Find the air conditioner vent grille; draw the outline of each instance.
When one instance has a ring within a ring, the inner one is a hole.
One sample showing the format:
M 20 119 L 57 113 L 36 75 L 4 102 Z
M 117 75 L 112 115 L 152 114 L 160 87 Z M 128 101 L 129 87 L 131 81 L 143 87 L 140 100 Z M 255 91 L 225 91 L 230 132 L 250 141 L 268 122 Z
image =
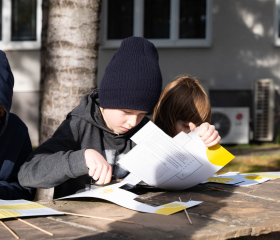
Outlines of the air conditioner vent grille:
M 216 129 L 218 130 L 221 137 L 221 144 L 249 144 L 249 107 L 221 107 L 223 108 L 216 107 L 212 107 L 211 111 L 212 113 L 211 120 L 211 124 L 215 125 Z
M 255 136 L 255 140 L 264 141 L 271 141 L 273 138 L 273 128 L 274 106 L 274 84 L 272 79 L 260 79 L 262 80 L 257 80 L 255 84 L 255 122 L 254 120 L 255 130 L 254 132 Z

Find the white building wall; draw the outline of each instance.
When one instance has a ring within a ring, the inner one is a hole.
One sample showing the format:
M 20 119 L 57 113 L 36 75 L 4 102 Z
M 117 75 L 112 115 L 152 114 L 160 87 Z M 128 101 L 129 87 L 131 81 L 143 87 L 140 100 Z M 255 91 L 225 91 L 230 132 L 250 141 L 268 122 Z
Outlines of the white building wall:
M 196 76 L 207 84 L 210 90 L 252 90 L 255 79 L 266 78 L 271 78 L 275 80 L 276 84 L 280 84 L 280 47 L 274 47 L 274 22 L 275 0 L 212 0 L 212 43 L 210 48 L 158 48 L 161 69 L 163 77 L 164 86 L 176 76 L 184 73 Z M 116 49 L 102 49 L 101 46 L 99 54 L 98 82 L 101 81 L 106 66 L 112 57 Z
M 269 78 L 273 79 L 277 85 L 280 85 L 280 47 L 274 46 L 274 24 L 275 0 L 212 0 L 212 43 L 210 47 L 198 48 L 158 48 L 163 80 L 165 86 L 176 76 L 180 74 L 189 74 L 197 77 L 205 83 L 207 89 L 212 90 L 253 90 L 254 83 L 255 79 Z M 38 109 L 39 101 L 40 61 L 40 50 L 32 51 L 6 51 L 15 79 L 14 96 L 12 110 L 15 113 L 27 124 L 33 145 L 38 145 L 39 113 Z M 98 83 L 101 81 L 105 68 L 117 49 L 103 49 L 101 44 L 99 53 L 98 74 Z
M 14 86 L 14 90 L 13 101 L 11 111 L 12 112 L 18 115 L 27 126 L 29 131 L 30 138 L 33 146 L 38 146 L 39 142 L 39 94 L 40 72 L 40 50 L 36 50 L 32 51 L 5 51 L 10 64 L 14 77 L 15 82 Z

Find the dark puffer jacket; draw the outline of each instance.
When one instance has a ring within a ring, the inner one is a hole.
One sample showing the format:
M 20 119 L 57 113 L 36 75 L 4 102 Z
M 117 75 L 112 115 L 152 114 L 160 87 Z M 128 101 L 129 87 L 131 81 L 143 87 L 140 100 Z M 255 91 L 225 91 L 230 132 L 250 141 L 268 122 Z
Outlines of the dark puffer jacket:
M 21 166 L 25 161 L 27 157 L 32 151 L 31 143 L 26 125 L 14 114 L 10 113 L 12 102 L 14 79 L 6 55 L 3 51 L 0 51 L 0 104 L 4 108 L 5 114 L 4 116 L 0 118 L 0 199 L 9 200 L 19 199 L 34 200 L 35 189 L 25 188 L 19 184 L 17 175 Z

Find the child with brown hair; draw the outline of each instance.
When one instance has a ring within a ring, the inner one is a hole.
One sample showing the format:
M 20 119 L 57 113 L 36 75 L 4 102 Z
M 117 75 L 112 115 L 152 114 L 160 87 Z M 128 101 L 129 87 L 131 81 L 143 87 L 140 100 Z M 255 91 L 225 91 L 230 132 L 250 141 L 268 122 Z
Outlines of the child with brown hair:
M 171 82 L 166 87 L 163 91 L 153 113 L 153 122 L 166 133 L 170 136 L 173 137 L 183 130 L 186 134 L 193 130 L 200 125 L 199 135 L 207 147 L 213 146 L 219 143 L 221 139 L 217 130 L 215 130 L 215 125 L 210 125 L 211 117 L 211 108 L 210 101 L 201 83 L 196 78 L 186 75 L 182 75 L 177 77 Z

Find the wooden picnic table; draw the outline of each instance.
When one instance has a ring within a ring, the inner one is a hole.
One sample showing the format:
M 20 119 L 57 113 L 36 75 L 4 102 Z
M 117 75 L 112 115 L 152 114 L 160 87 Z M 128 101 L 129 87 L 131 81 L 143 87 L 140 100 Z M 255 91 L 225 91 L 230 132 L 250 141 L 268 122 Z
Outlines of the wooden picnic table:
M 200 240 L 240 238 L 246 236 L 246 239 L 280 239 L 280 179 L 276 179 L 260 184 L 248 187 L 236 187 L 229 185 L 210 183 L 198 185 L 187 190 L 170 192 L 148 187 L 135 188 L 133 192 L 141 196 L 136 200 L 153 205 L 160 205 L 178 200 L 179 196 L 184 201 L 195 200 L 204 202 L 187 210 L 193 224 L 191 225 L 183 211 L 174 214 L 169 216 L 136 212 L 119 206 L 113 203 L 94 198 L 88 198 L 53 201 L 42 200 L 37 202 L 48 207 L 61 211 L 111 218 L 119 220 L 133 221 L 133 224 L 94 219 L 68 215 L 56 216 L 24 218 L 26 220 L 54 234 L 54 236 L 49 236 L 14 219 L 4 220 L 4 222 L 18 234 L 21 239 L 123 239 L 195 239 Z M 14 239 L 12 235 L 3 228 L 1 230 L 0 239 Z

